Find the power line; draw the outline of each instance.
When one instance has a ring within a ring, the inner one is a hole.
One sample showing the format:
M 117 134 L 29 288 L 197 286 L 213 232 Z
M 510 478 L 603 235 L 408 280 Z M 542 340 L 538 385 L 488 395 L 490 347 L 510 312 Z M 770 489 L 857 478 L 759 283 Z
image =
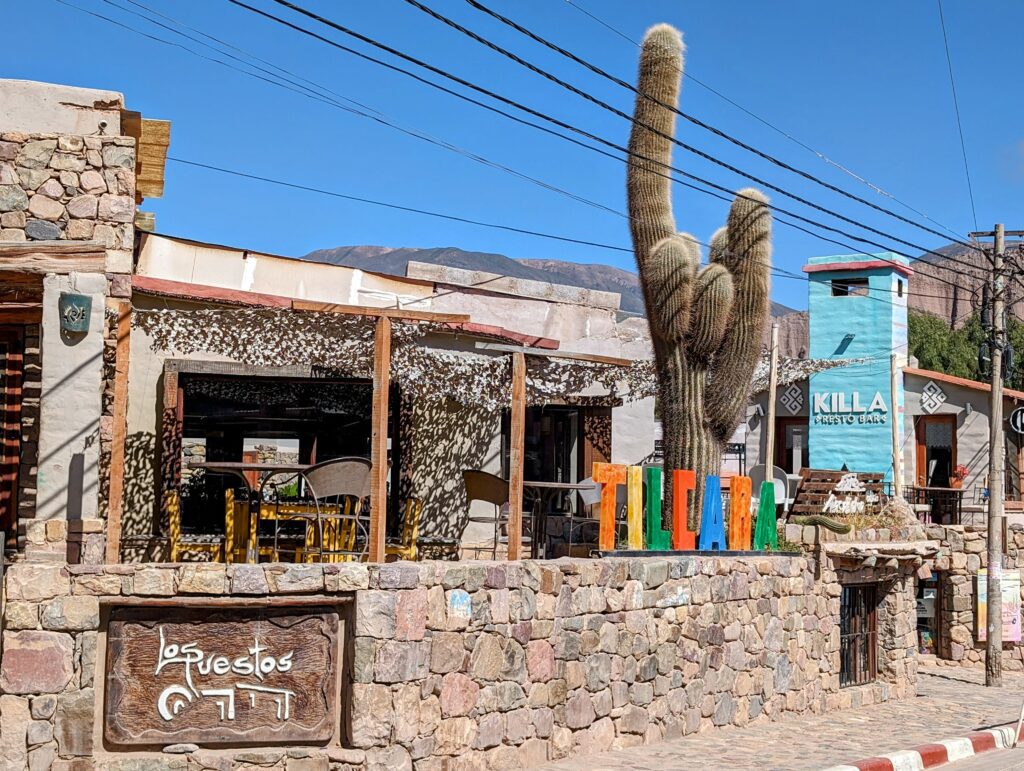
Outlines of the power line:
M 581 135 L 631 156 L 668 169 L 731 196 L 735 195 L 732 190 L 673 166 L 631 152 L 626 148 L 475 84 L 332 21 L 283 0 L 273 0 L 278 3 L 294 9 L 316 21 L 455 82 L 565 129 Z M 535 124 L 474 100 L 423 78 L 409 71 L 350 48 L 239 0 L 228 0 L 233 4 L 332 46 L 412 77 L 418 81 L 488 109 L 518 122 L 567 139 L 579 145 L 607 155 L 602 151 Z M 771 209 L 811 225 L 887 251 L 897 251 L 886 245 L 845 231 L 772 204 L 766 204 Z M 858 253 L 864 253 L 855 247 L 819 235 L 779 218 L 780 222 Z M 674 179 L 678 183 L 708 194 L 705 190 Z M 877 258 L 894 265 L 900 264 L 884 258 Z M 961 263 L 967 267 L 977 267 L 969 263 Z M 953 282 L 937 279 L 952 286 Z M 928 252 L 941 257 L 946 256 L 933 252 Z M 947 258 L 954 262 L 959 262 L 953 258 Z M 914 246 L 923 251 L 923 247 Z
M 614 209 L 523 173 L 424 132 L 404 127 L 390 120 L 382 114 L 369 114 L 318 94 L 307 88 L 296 88 L 282 82 L 242 69 L 222 60 L 207 56 L 179 43 L 173 42 L 142 31 L 102 14 L 82 8 L 66 0 L 54 1 L 156 42 L 183 50 L 195 56 L 286 90 L 389 127 L 406 135 L 456 153 L 476 162 L 483 164 L 590 206 L 621 216 L 625 216 Z
M 177 163 L 304 191 L 371 205 L 483 227 L 501 230 L 543 238 L 632 254 L 631 248 L 553 234 L 505 224 L 483 221 L 455 215 L 392 203 L 275 179 L 180 158 L 168 156 L 168 160 Z
M 329 105 L 363 117 L 369 117 L 373 119 L 411 135 L 417 138 L 424 139 L 447 149 L 451 150 L 460 151 L 461 149 L 441 140 L 436 140 L 428 135 L 422 135 L 418 132 L 413 132 L 394 125 L 387 121 L 377 117 L 366 115 L 358 110 L 351 109 L 337 103 L 333 100 L 327 99 L 305 87 L 300 86 L 300 89 L 292 88 L 282 83 L 255 74 L 243 69 L 241 69 L 221 60 L 206 56 L 180 44 L 169 41 L 163 39 L 140 31 L 134 28 L 105 16 L 85 10 L 63 0 L 57 1 L 83 12 L 114 24 L 125 29 L 157 42 L 176 47 L 206 60 L 220 64 L 241 73 L 278 86 Z M 392 69 L 397 69 L 402 72 L 408 74 L 418 80 L 430 85 L 432 85 L 444 91 L 460 98 L 465 99 L 475 104 L 497 112 L 521 123 L 532 126 L 539 129 L 563 138 L 576 144 L 617 160 L 622 160 L 610 153 L 601 150 L 559 133 L 509 114 L 466 96 L 450 90 L 442 86 L 433 83 L 405 70 L 365 55 L 359 54 Z M 538 180 L 522 175 L 514 170 L 507 169 L 499 164 L 495 164 L 465 151 L 464 152 L 467 156 L 474 160 L 480 160 L 486 164 L 504 170 L 509 171 L 516 175 L 535 182 L 548 189 L 565 194 L 574 199 L 587 204 L 624 218 L 630 219 L 628 215 L 592 201 L 588 199 L 572 194 Z M 840 246 L 844 248 L 858 250 L 848 244 L 832 239 L 826 237 L 795 224 L 787 221 L 777 216 L 776 218 L 780 223 L 794 228 L 814 237 Z M 679 180 L 673 180 L 678 184 L 683 185 L 726 202 L 729 203 L 730 199 L 726 197 Z M 179 35 L 194 42 L 197 42 L 215 51 L 221 52 L 217 49 L 202 42 L 193 37 L 172 29 L 164 25 L 160 25 Z M 805 277 L 796 275 L 781 268 L 773 268 L 771 269 L 778 274 L 790 274 L 783 277 L 807 280 Z M 120 6 L 115 6 L 146 20 L 157 24 L 147 17 Z M 307 33 L 319 39 L 334 45 L 340 45 L 307 31 Z M 306 81 L 322 90 L 330 91 L 323 86 L 312 81 Z M 623 247 L 612 247 L 608 245 L 591 244 L 593 245 L 605 248 L 616 248 L 628 251 Z M 218 40 L 197 30 L 193 30 L 212 40 Z M 575 241 L 577 239 L 571 239 L 555 236 L 554 238 L 561 240 Z M 301 31 L 305 31 L 300 27 L 296 27 L 287 22 L 283 22 L 287 25 Z M 279 70 L 283 69 L 263 60 L 260 60 Z M 436 215 L 454 219 L 454 215 Z M 248 64 L 237 57 L 231 57 L 238 61 Z M 935 296 L 938 299 L 949 299 L 951 298 Z M 140 7 L 145 7 L 138 3 L 132 3 Z M 524 232 L 529 232 L 524 229 L 515 229 Z M 105 1 L 112 5 L 117 5 L 106 0 Z M 340 46 L 348 51 L 353 50 Z M 223 170 L 227 173 L 231 173 L 229 170 Z M 239 173 L 243 176 L 253 176 L 251 175 L 246 175 Z M 246 53 L 240 49 L 234 49 Z M 669 175 L 663 175 L 671 179 Z M 946 281 L 942 283 L 952 284 Z M 514 229 L 510 227 L 504 229 Z M 709 244 L 703 244 L 705 247 Z M 295 81 L 287 81 L 293 83 Z M 873 256 L 865 254 L 867 256 Z
M 449 220 L 486 228 L 505 230 L 537 237 L 586 245 L 616 251 L 632 253 L 632 248 L 583 240 L 554 234 L 535 231 L 505 224 L 476 220 L 455 215 L 353 195 L 236 170 L 205 163 L 172 156 L 168 156 L 169 161 L 223 174 L 316 194 L 427 216 Z M 830 280 L 800 275 L 768 263 L 769 267 L 777 278 L 820 284 L 831 284 Z M 916 297 L 953 301 L 951 296 L 914 293 Z M 896 289 L 875 288 L 871 291 L 899 294 L 901 290 Z M 868 297 L 889 304 L 895 304 L 869 294 Z M 696 243 L 710 249 L 710 244 L 694 239 Z
M 465 0 L 471 6 L 523 34 L 536 42 L 582 66 L 595 74 L 669 110 L 693 124 L 769 162 L 831 191 L 934 235 L 947 239 L 946 234 L 918 223 L 893 211 L 840 188 L 742 141 L 696 117 L 641 91 L 637 87 L 524 27 L 513 20 L 489 8 L 477 0 Z M 435 12 L 416 0 L 404 0 L 409 4 L 433 16 Z M 966 242 L 958 241 L 962 245 L 974 247 Z
M 761 116 L 731 98 L 696 76 L 688 68 L 685 77 L 696 84 L 815 156 L 824 162 L 866 186 L 876 193 L 892 200 L 912 212 L 942 228 L 957 238 L 963 237 L 956 230 L 938 221 L 875 184 Z M 642 44 L 587 9 L 574 0 L 564 0 L 574 9 L 637 48 L 642 50 Z
M 942 33 L 950 83 L 953 100 L 955 117 L 959 134 L 965 173 L 975 230 L 979 229 L 973 191 L 970 175 L 965 141 L 958 101 L 950 53 L 948 38 L 945 25 L 942 4 L 941 0 L 936 0 Z
M 638 122 L 631 116 L 608 103 L 520 57 L 516 54 L 498 45 L 416 0 L 404 1 L 439 21 L 576 95 L 648 131 L 705 160 L 797 202 L 838 219 L 927 254 L 937 254 L 931 250 L 860 222 L 784 189 L 707 153 L 651 126 Z M 340 31 L 346 31 L 342 27 L 286 0 L 272 0 Z M 381 45 L 374 41 L 370 44 Z

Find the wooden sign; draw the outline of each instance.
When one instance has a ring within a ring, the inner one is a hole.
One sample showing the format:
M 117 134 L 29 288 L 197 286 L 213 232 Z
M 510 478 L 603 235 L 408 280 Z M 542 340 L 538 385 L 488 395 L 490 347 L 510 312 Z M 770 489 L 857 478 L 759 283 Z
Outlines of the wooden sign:
M 883 474 L 813 469 L 801 469 L 801 478 L 790 513 L 800 515 L 822 514 L 835 517 L 854 514 L 872 514 L 880 511 L 885 501 Z
M 153 608 L 114 608 L 108 625 L 105 711 L 105 739 L 121 745 L 211 744 L 261 744 L 287 742 L 329 742 L 337 724 L 338 613 L 333 608 Z

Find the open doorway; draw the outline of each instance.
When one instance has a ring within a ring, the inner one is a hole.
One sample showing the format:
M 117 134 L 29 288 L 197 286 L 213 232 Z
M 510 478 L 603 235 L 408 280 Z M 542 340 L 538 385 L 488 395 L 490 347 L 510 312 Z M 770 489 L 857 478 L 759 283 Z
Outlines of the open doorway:
M 956 415 L 933 415 L 916 417 L 916 475 L 918 487 L 949 487 L 953 471 L 957 463 L 956 452 Z

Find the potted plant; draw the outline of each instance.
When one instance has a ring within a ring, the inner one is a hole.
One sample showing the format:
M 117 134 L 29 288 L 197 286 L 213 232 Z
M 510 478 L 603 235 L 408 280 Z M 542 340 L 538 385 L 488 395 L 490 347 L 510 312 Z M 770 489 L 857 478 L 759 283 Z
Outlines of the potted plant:
M 963 464 L 958 464 L 953 471 L 950 478 L 950 486 L 953 488 L 961 488 L 969 472 L 967 467 Z

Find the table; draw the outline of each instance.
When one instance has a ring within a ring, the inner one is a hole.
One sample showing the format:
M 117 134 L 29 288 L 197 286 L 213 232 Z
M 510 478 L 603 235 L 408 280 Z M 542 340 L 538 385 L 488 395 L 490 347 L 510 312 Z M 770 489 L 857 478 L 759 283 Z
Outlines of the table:
M 300 473 L 310 468 L 310 464 L 216 461 L 193 461 L 188 464 L 189 469 L 201 469 L 209 472 L 231 474 L 241 479 L 249 492 L 248 500 L 251 519 L 255 516 L 256 528 L 250 528 L 250 532 L 256 531 L 255 538 L 250 537 L 246 557 L 246 562 L 253 563 L 258 562 L 258 551 L 257 547 L 259 524 L 260 505 L 263 499 L 264 488 L 268 480 L 278 474 L 290 473 L 295 474 Z M 256 472 L 261 475 L 261 482 L 253 509 L 253 490 L 244 472 Z
M 912 504 L 927 504 L 930 508 L 924 523 L 945 524 L 960 524 L 962 510 L 963 488 L 910 486 L 906 488 L 907 501 Z
M 524 490 L 535 490 L 534 501 L 534 535 L 532 549 L 534 558 L 547 557 L 546 540 L 546 519 L 552 512 L 548 510 L 551 506 L 545 507 L 545 504 L 551 504 L 559 494 L 567 492 L 590 490 L 594 489 L 594 483 L 571 483 L 548 481 L 523 481 Z M 571 552 L 571 541 L 573 518 L 571 508 L 562 515 L 567 516 L 569 523 L 569 543 Z

